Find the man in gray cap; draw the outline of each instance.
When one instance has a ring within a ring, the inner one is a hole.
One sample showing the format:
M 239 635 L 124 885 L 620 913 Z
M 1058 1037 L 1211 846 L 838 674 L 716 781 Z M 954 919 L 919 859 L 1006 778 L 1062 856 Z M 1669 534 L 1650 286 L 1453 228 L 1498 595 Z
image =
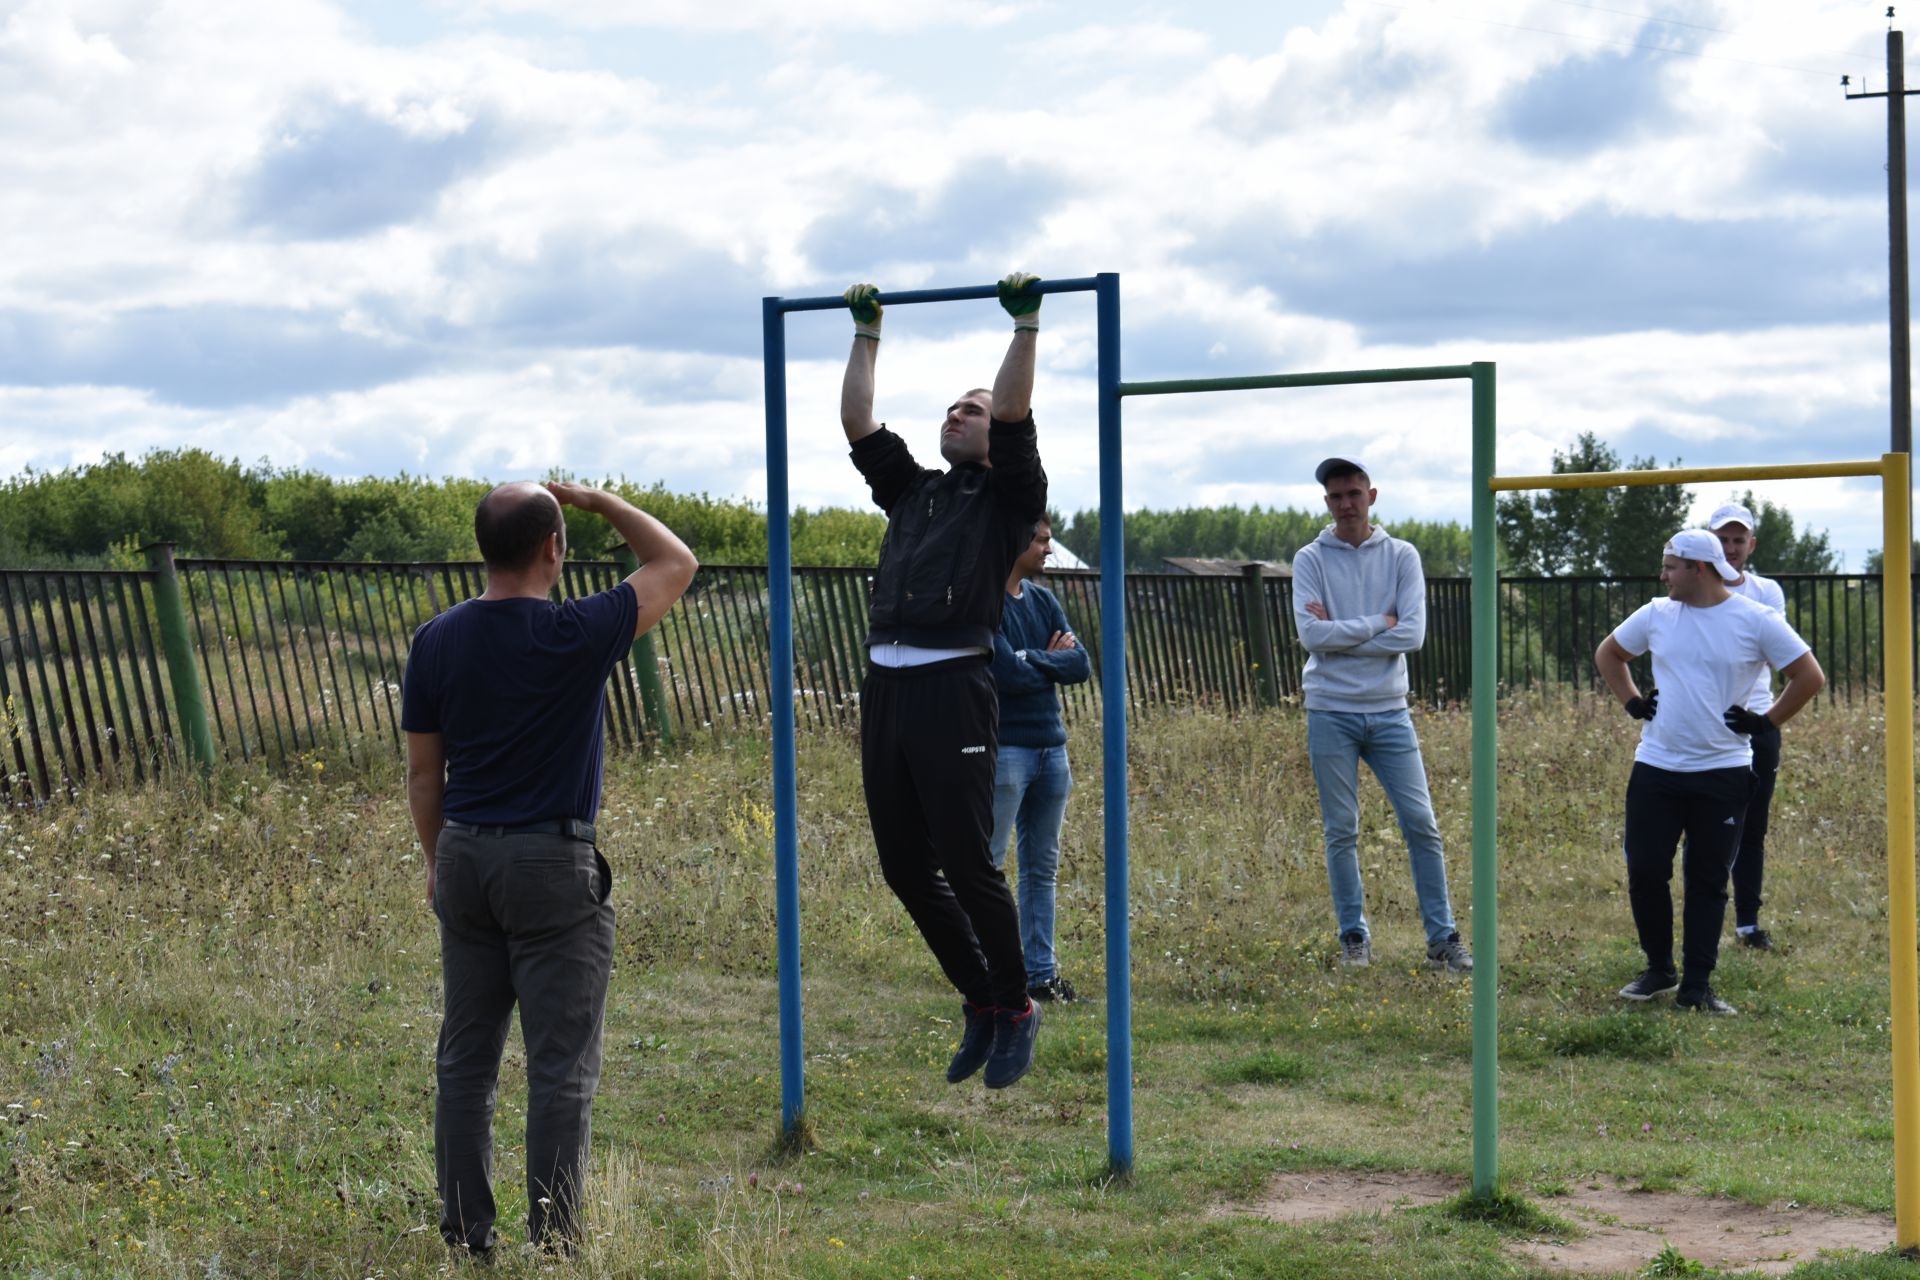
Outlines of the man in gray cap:
M 1778 731 L 1826 682 L 1810 649 L 1779 614 L 1728 589 L 1739 574 L 1726 560 L 1718 539 L 1708 530 L 1692 529 L 1675 534 L 1664 546 L 1661 576 L 1670 596 L 1646 603 L 1602 641 L 1595 653 L 1595 667 L 1629 715 L 1644 722 L 1626 795 L 1624 841 L 1629 901 L 1647 968 L 1618 994 L 1636 1002 L 1677 990 L 1676 1004 L 1718 1015 L 1737 1012 L 1711 988 L 1727 897 L 1728 874 L 1740 839 L 1739 825 L 1753 787 L 1751 739 Z M 1671 882 L 1675 854 L 1684 833 L 1683 969 L 1675 968 Z M 1764 716 L 1748 709 L 1742 702 L 1767 667 L 1788 678 L 1778 698 Z M 1655 682 L 1643 695 L 1631 675 L 1629 662 L 1650 651 Z
M 1770 809 L 1780 761 L 1781 736 L 1776 728 L 1752 735 L 1754 787 L 1741 826 L 1741 835 L 1732 874 L 1736 935 L 1741 944 L 1761 951 L 1773 949 L 1772 935 L 1758 925 Z M 1715 509 L 1708 522 L 1709 528 L 1718 538 L 1728 563 L 1740 576 L 1729 584 L 1729 589 L 1786 616 L 1785 594 L 1778 583 L 1749 569 L 1749 560 L 1757 546 L 1755 517 L 1746 506 L 1730 502 Z M 1763 671 L 1742 704 L 1763 717 L 1773 705 L 1771 671 Z
M 1470 972 L 1473 962 L 1456 929 L 1450 907 L 1442 845 L 1431 802 L 1420 747 L 1409 712 L 1406 655 L 1425 643 L 1425 578 L 1417 549 L 1370 524 L 1370 510 L 1377 497 L 1365 465 L 1350 457 L 1330 457 L 1315 472 L 1334 522 L 1297 554 L 1292 565 L 1296 630 L 1309 654 L 1302 684 L 1308 723 L 1308 748 L 1321 808 L 1327 868 L 1344 966 L 1365 967 L 1372 954 L 1357 852 L 1359 763 L 1365 760 L 1386 792 L 1406 843 L 1431 966 L 1452 973 Z

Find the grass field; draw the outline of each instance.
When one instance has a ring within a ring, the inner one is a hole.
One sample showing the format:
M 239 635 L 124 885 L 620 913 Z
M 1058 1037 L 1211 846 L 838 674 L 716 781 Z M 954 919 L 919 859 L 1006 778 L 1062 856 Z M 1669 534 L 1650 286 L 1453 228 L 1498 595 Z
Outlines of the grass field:
M 867 840 L 852 739 L 803 733 L 799 759 L 810 1151 L 779 1153 L 769 763 L 761 739 L 708 742 L 682 755 L 614 762 L 600 830 L 615 872 L 619 938 L 597 1115 L 589 1249 L 568 1265 L 508 1256 L 504 1273 L 600 1276 L 1524 1276 L 1538 1273 L 1506 1247 L 1539 1224 L 1500 1225 L 1437 1208 L 1288 1227 L 1240 1214 L 1279 1172 L 1303 1169 L 1469 1170 L 1469 986 L 1428 972 L 1398 832 L 1370 782 L 1362 843 L 1378 957 L 1369 971 L 1339 973 L 1299 712 L 1235 718 L 1167 712 L 1135 724 L 1132 749 L 1138 1175 L 1128 1184 L 1106 1178 L 1104 1007 L 1098 999 L 1050 1011 L 1031 1076 L 1003 1095 L 943 1082 L 958 1006 L 879 878 Z M 0 1272 L 38 1277 L 416 1276 L 452 1268 L 436 1236 L 430 1132 L 439 958 L 395 765 L 358 774 L 321 759 L 294 776 L 227 773 L 207 800 L 180 789 L 90 793 L 78 802 L 0 817 Z M 1617 844 L 1633 726 L 1607 703 L 1556 697 L 1502 708 L 1503 1186 L 1551 1213 L 1556 1192 L 1588 1176 L 1747 1201 L 1888 1212 L 1892 1197 L 1881 731 L 1874 708 L 1820 707 L 1790 725 L 1775 816 L 1768 919 L 1787 950 L 1762 958 L 1727 946 L 1717 984 L 1742 1015 L 1718 1020 L 1620 1004 L 1613 991 L 1637 969 Z M 1099 738 L 1080 725 L 1060 894 L 1063 969 L 1086 993 L 1103 985 Z M 1468 927 L 1468 726 L 1464 710 L 1419 717 L 1463 930 Z M 503 1228 L 522 1233 L 521 1062 L 511 1044 L 497 1127 Z M 1913 1265 L 1885 1255 L 1817 1261 L 1802 1277 L 1920 1275 Z

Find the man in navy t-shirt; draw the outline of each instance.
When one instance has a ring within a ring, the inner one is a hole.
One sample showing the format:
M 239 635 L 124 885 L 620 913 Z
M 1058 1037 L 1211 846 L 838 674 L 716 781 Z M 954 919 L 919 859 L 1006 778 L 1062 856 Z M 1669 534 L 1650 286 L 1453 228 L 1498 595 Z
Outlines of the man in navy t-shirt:
M 487 591 L 425 622 L 415 633 L 404 676 L 402 726 L 408 737 L 408 800 L 424 855 L 426 894 L 440 921 L 445 1007 L 438 1047 L 435 1149 L 443 1237 L 455 1248 L 487 1257 L 495 1244 L 491 1125 L 499 1068 L 512 1009 L 518 1002 L 527 1059 L 526 1159 L 530 1241 L 568 1249 L 577 1233 L 577 1208 L 601 1057 L 601 1030 L 614 938 L 610 869 L 597 850 L 593 825 L 600 799 L 607 680 L 636 637 L 657 623 L 690 584 L 698 565 L 689 549 L 662 524 L 610 493 L 574 484 L 519 482 L 493 488 L 475 512 L 475 533 L 487 573 Z M 550 600 L 567 552 L 562 504 L 599 513 L 622 535 L 642 567 L 607 592 L 558 604 Z

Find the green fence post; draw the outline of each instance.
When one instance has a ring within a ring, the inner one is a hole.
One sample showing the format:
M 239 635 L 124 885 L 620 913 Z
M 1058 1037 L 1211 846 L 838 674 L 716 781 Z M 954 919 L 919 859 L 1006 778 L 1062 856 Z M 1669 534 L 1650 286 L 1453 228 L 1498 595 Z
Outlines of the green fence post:
M 652 635 L 650 630 L 636 638 L 631 647 L 631 659 L 638 678 L 644 715 L 664 746 L 671 746 L 673 738 L 671 722 L 660 681 L 657 658 Z M 614 555 L 623 576 L 630 575 L 638 569 L 639 563 L 631 549 L 623 543 L 614 548 Z
M 192 642 L 170 542 L 157 542 L 142 548 L 152 569 L 155 610 L 178 720 L 188 756 L 204 777 L 210 772 L 216 758 L 198 671 L 195 666 Z
M 1257 688 L 1262 705 L 1268 708 L 1278 707 L 1279 703 L 1275 654 L 1267 615 L 1265 581 L 1262 565 L 1256 561 L 1242 565 L 1243 605 Z
M 1497 1025 L 1498 969 L 1496 882 L 1497 853 L 1496 834 L 1498 574 L 1494 494 L 1489 485 L 1495 474 L 1495 364 L 1477 361 L 1471 365 L 1472 413 L 1471 585 L 1472 649 L 1471 658 L 1472 938 L 1475 961 L 1472 996 L 1472 1191 L 1480 1200 L 1494 1196 L 1497 1185 Z

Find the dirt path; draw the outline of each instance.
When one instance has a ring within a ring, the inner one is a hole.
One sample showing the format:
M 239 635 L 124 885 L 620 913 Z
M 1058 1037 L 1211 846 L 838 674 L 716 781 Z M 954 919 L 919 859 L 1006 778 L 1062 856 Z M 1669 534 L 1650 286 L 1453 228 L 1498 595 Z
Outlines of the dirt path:
M 1633 1274 L 1669 1244 L 1687 1257 L 1715 1268 L 1784 1274 L 1824 1250 L 1882 1251 L 1894 1241 L 1893 1219 L 1874 1215 L 1842 1216 L 1795 1208 L 1760 1207 L 1675 1193 L 1636 1191 L 1607 1178 L 1572 1186 L 1567 1194 L 1539 1202 L 1544 1209 L 1579 1226 L 1583 1234 L 1577 1240 L 1531 1240 L 1514 1245 L 1517 1251 L 1543 1265 L 1576 1274 Z M 1334 1170 L 1280 1175 L 1270 1184 L 1266 1198 L 1240 1211 L 1287 1223 L 1332 1219 L 1352 1213 L 1383 1212 L 1438 1203 L 1458 1193 L 1462 1184 L 1433 1174 Z

